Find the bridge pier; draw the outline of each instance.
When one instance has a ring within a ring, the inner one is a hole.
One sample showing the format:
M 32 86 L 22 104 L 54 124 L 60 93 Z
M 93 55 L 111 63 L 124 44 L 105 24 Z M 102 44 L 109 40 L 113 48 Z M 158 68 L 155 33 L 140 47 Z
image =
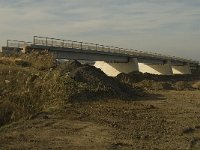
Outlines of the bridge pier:
M 173 74 L 191 74 L 191 70 L 190 65 L 188 62 L 187 64 L 179 66 L 174 65 L 172 66 Z
M 100 68 L 103 72 L 109 76 L 116 76 L 121 73 L 129 73 L 135 71 L 139 71 L 138 67 L 138 63 L 137 58 L 133 58 L 129 59 L 129 62 L 125 63 L 116 63 L 101 61 L 96 61 L 94 65 L 96 68 Z
M 141 63 L 137 64 L 139 65 L 139 71 L 143 73 L 157 74 L 160 75 L 173 75 L 171 64 L 171 63 L 172 62 L 168 61 L 162 64 L 155 64 Z

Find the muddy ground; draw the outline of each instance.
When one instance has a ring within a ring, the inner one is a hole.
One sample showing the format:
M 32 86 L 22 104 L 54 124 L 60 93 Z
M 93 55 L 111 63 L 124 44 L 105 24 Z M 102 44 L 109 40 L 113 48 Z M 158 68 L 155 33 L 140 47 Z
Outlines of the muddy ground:
M 90 102 L 82 102 L 70 103 L 60 110 L 58 111 L 43 112 L 2 127 L 0 129 L 0 149 L 11 149 L 15 150 L 26 149 L 112 149 L 130 149 L 141 150 L 145 149 L 160 150 L 189 149 L 196 150 L 200 149 L 200 91 L 172 91 L 157 91 L 151 92 L 152 95 L 129 101 L 121 100 L 101 100 Z

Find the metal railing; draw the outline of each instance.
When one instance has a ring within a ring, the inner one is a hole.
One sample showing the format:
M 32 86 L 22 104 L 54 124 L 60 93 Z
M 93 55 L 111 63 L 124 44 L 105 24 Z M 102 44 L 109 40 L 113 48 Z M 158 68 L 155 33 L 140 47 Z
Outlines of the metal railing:
M 57 39 L 53 38 L 45 37 L 34 36 L 33 43 L 35 45 L 40 45 L 44 46 L 57 47 L 70 48 L 84 50 L 93 50 L 98 51 L 113 52 L 117 53 L 121 52 L 121 48 L 111 46 L 107 46 L 91 43 L 86 43 L 77 41 L 67 40 Z
M 7 40 L 7 47 L 21 48 L 23 48 L 27 46 L 29 46 L 33 43 L 29 42 L 22 41 L 14 40 Z
M 130 49 L 126 49 L 112 46 L 107 46 L 98 44 L 82 42 L 69 40 L 65 40 L 47 37 L 35 36 L 33 38 L 33 42 L 34 43 L 30 42 L 15 40 L 7 40 L 7 47 L 22 48 L 27 47 L 25 46 L 38 45 L 52 47 L 65 48 L 69 48 L 83 50 L 90 50 L 102 52 L 115 53 L 127 55 L 131 57 L 135 57 L 133 56 L 140 57 L 148 57 L 154 59 L 164 60 L 177 61 L 191 63 L 199 64 L 199 61 L 192 60 L 190 59 L 186 59 L 178 57 L 166 55 L 162 55 L 157 53 L 147 52 Z
M 38 45 L 52 47 L 57 47 L 70 48 L 84 50 L 89 50 L 100 51 L 113 53 L 117 53 L 124 54 L 132 56 L 132 55 L 139 56 L 148 56 L 157 57 L 162 55 L 154 53 L 151 53 L 151 54 L 141 51 L 139 51 L 131 49 L 127 49 L 111 46 L 107 46 L 98 44 L 82 42 L 69 40 L 65 40 L 53 38 L 37 36 L 34 36 L 33 43 L 34 45 Z
M 69 48 L 83 50 L 90 50 L 106 52 L 113 53 L 118 53 L 132 56 L 149 57 L 156 59 L 167 60 L 171 60 L 184 62 L 199 63 L 198 61 L 194 61 L 190 59 L 186 59 L 178 57 L 172 56 L 167 56 L 156 53 L 140 51 L 131 49 L 127 49 L 111 46 L 107 46 L 98 44 L 81 42 L 77 41 L 67 40 L 58 39 L 54 38 L 37 36 L 34 36 L 33 40 L 33 44 L 35 45 L 39 45 L 53 47 Z

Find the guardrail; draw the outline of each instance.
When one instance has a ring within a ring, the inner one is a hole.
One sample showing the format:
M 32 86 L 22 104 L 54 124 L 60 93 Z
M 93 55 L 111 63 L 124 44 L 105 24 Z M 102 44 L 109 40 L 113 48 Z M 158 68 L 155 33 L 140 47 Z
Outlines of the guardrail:
M 67 40 L 57 39 L 53 38 L 45 37 L 34 36 L 33 43 L 35 45 L 40 45 L 44 46 L 57 47 L 70 48 L 84 50 L 93 50 L 98 51 L 113 52 L 122 53 L 122 48 L 110 46 L 106 46 L 98 44 L 90 43 L 86 43 L 77 41 Z
M 35 45 L 39 45 L 53 47 L 71 48 L 75 49 L 86 50 L 90 50 L 107 52 L 114 53 L 126 54 L 132 56 L 150 57 L 160 59 L 166 60 L 170 60 L 186 62 L 199 63 L 198 61 L 195 61 L 178 57 L 172 56 L 167 56 L 156 53 L 148 52 L 150 53 L 131 49 L 127 49 L 111 46 L 107 46 L 98 44 L 81 42 L 77 41 L 67 40 L 58 39 L 54 38 L 37 36 L 34 36 L 33 40 L 33 44 Z
M 65 40 L 53 38 L 37 36 L 34 36 L 33 43 L 35 45 L 39 45 L 53 47 L 74 48 L 72 49 L 88 50 L 101 51 L 113 53 L 117 53 L 131 55 L 140 56 L 144 56 L 160 58 L 161 56 L 160 54 L 152 53 L 150 54 L 146 52 L 134 50 L 132 49 L 127 49 L 111 46 L 99 45 L 101 44 L 88 43 L 76 41 L 69 40 Z
M 90 50 L 106 52 L 113 53 L 125 54 L 126 55 L 141 57 L 148 57 L 156 59 L 164 60 L 168 60 L 184 62 L 199 64 L 199 63 L 200 62 L 189 59 L 186 59 L 178 57 L 166 55 L 162 55 L 157 53 L 147 52 L 130 49 L 126 49 L 112 46 L 107 46 L 98 44 L 82 42 L 69 40 L 65 40 L 47 37 L 35 36 L 33 38 L 33 42 L 34 43 L 30 42 L 15 40 L 7 40 L 7 47 L 23 48 L 27 46 L 36 45 L 38 45 L 52 47 L 69 48 L 83 50 Z
M 21 48 L 23 48 L 27 46 L 29 46 L 33 43 L 29 42 L 22 41 L 14 40 L 7 40 L 7 47 Z

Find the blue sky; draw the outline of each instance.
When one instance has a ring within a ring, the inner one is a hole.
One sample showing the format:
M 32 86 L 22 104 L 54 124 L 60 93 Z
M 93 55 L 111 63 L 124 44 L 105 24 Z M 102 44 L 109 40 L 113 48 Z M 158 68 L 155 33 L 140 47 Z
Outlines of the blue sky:
M 101 0 L 97 1 L 93 0 L 0 0 L 0 45 L 5 45 L 7 39 L 17 39 L 21 40 L 32 41 L 32 36 L 37 35 L 73 40 L 77 40 L 121 47 L 154 52 L 165 54 L 173 55 L 200 60 L 200 0 Z

